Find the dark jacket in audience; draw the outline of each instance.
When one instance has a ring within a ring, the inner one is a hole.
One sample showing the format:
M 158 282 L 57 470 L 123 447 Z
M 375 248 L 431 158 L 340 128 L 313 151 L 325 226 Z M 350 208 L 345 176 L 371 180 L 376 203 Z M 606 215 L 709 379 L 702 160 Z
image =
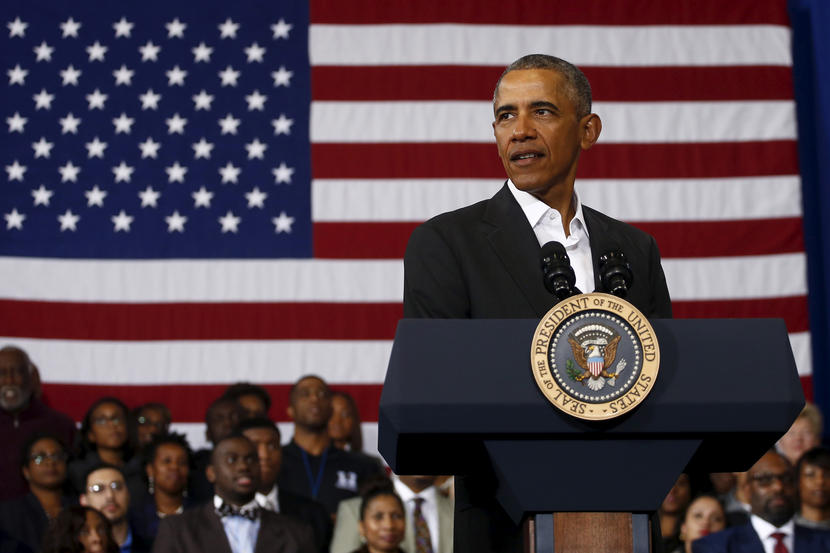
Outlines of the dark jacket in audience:
M 32 396 L 28 407 L 19 413 L 12 414 L 0 408 L 0 475 L 0 501 L 11 499 L 25 495 L 28 491 L 28 486 L 20 471 L 20 450 L 23 444 L 29 436 L 37 432 L 47 432 L 56 436 L 66 444 L 72 444 L 75 436 L 75 423 L 66 415 L 48 407 L 39 400 Z
M 34 551 L 39 550 L 44 535 L 48 528 L 49 520 L 39 501 L 33 494 L 30 493 L 22 497 L 0 503 L 0 526 L 7 534 L 26 545 Z M 66 497 L 63 502 L 64 507 L 73 503 Z

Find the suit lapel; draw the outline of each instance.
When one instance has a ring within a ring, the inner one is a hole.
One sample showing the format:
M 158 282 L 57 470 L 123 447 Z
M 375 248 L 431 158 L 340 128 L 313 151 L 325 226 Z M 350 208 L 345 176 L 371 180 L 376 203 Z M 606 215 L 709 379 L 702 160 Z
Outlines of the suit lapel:
M 277 519 L 279 515 L 263 509 L 262 513 L 260 526 L 254 550 L 254 553 L 279 553 L 285 551 L 286 547 L 286 540 L 284 534 L 284 530 Z
M 212 500 L 200 507 L 201 513 L 201 517 L 203 522 L 200 526 L 204 529 L 203 543 L 211 547 L 210 551 L 226 553 L 232 553 L 231 547 L 220 518 L 215 512 Z
M 506 184 L 488 203 L 482 220 L 489 226 L 487 237 L 497 256 L 536 314 L 541 317 L 556 303 L 555 299 L 545 288 L 543 284 L 540 265 L 540 247 L 536 236 L 521 209 Z
M 454 515 L 452 502 L 439 493 L 437 502 L 439 525 L 439 551 L 451 551 L 453 544 L 453 517 Z
M 588 230 L 594 276 L 594 282 L 595 290 L 601 290 L 600 274 L 598 264 L 599 257 L 605 253 L 613 249 L 620 249 L 614 238 L 608 230 L 604 221 L 598 216 L 596 211 L 584 205 L 582 207 L 586 225 Z
M 756 553 L 764 551 L 763 543 L 751 524 L 752 523 L 747 524 L 736 528 L 736 538 L 737 546 L 736 553 Z

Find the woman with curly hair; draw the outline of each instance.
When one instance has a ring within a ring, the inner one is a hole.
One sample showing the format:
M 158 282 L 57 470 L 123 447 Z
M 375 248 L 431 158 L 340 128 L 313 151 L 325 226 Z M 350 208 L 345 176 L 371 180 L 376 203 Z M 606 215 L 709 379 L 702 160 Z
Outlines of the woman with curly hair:
M 54 521 L 44 538 L 42 553 L 119 553 L 119 548 L 113 538 L 109 522 L 103 515 L 93 508 L 80 506 L 71 506 L 63 510 Z

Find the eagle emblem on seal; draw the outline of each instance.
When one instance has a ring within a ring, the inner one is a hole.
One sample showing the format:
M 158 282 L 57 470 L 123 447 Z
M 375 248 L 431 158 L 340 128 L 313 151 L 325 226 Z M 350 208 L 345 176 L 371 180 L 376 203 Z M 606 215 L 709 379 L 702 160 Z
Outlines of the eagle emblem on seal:
M 615 331 L 603 325 L 597 324 L 590 324 L 579 328 L 567 337 L 576 363 L 582 370 L 575 369 L 569 370 L 570 377 L 595 391 L 602 389 L 606 385 L 615 386 L 617 378 L 626 366 L 626 360 L 620 359 L 611 373 L 610 370 L 616 358 L 617 349 L 621 338 Z

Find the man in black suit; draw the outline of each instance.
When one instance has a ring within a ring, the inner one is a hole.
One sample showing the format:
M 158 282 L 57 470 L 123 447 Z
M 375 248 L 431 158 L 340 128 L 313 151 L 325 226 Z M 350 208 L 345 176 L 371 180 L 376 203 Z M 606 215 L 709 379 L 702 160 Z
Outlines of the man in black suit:
M 729 528 L 694 541 L 692 545 L 693 553 L 750 553 L 771 551 L 775 553 L 817 553 L 830 551 L 830 531 L 807 528 L 794 523 L 793 518 L 796 508 L 795 474 L 788 460 L 775 451 L 769 451 L 747 472 L 750 489 L 751 514 L 749 523 Z
M 541 245 L 553 240 L 563 243 L 576 273 L 576 285 L 582 292 L 603 291 L 598 258 L 613 249 L 625 253 L 634 276 L 626 298 L 648 317 L 671 318 L 671 304 L 656 242 L 650 235 L 582 205 L 573 189 L 580 152 L 591 148 L 598 139 L 603 125 L 598 115 L 591 113 L 591 87 L 581 70 L 553 56 L 531 55 L 518 59 L 506 69 L 495 88 L 493 128 L 499 154 L 509 179 L 493 198 L 431 219 L 413 231 L 405 257 L 404 316 L 442 318 L 540 318 L 558 301 L 544 286 L 540 265 Z M 519 528 L 509 520 L 494 498 L 496 481 L 491 472 L 456 479 L 455 551 L 521 551 L 522 544 Z
M 278 427 L 267 418 L 254 418 L 241 421 L 239 431 L 253 443 L 257 452 L 261 475 L 260 486 L 255 497 L 258 504 L 263 508 L 304 522 L 312 528 L 318 552 L 327 552 L 331 538 L 332 530 L 331 520 L 324 506 L 316 501 L 280 488 L 276 484 L 282 462 L 281 436 Z
M 168 516 L 161 521 L 153 549 L 154 553 L 309 553 L 315 552 L 313 536 L 308 526 L 273 512 L 261 509 L 254 499 L 260 477 L 258 458 L 253 444 L 242 435 L 234 434 L 216 442 L 210 462 L 206 470 L 208 479 L 214 486 L 216 494 L 212 501 L 179 515 Z

